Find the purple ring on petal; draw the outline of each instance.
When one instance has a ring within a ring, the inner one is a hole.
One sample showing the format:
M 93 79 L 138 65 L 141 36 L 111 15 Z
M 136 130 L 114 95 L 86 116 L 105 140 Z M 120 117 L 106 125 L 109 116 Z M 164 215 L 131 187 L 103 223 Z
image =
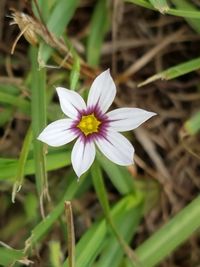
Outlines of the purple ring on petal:
M 106 138 L 107 132 L 109 125 L 109 123 L 107 115 L 102 112 L 98 105 L 94 105 L 96 106 L 91 106 L 87 108 L 84 110 L 79 110 L 78 113 L 78 117 L 73 123 L 70 128 L 77 136 L 79 136 L 84 143 L 90 142 L 96 140 L 100 138 Z M 100 124 L 98 128 L 98 132 L 91 133 L 87 135 L 86 136 L 82 130 L 81 132 L 81 129 L 77 127 L 79 124 L 83 116 L 88 116 L 93 114 L 94 115 L 96 119 L 100 122 Z

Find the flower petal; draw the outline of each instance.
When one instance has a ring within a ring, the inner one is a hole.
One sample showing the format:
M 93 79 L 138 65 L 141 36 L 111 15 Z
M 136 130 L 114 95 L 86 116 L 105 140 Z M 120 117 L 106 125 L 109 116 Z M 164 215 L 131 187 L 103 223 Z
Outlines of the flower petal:
M 70 142 L 76 138 L 77 136 L 77 134 L 70 128 L 73 122 L 71 119 L 60 119 L 62 120 L 58 120 L 48 125 L 41 133 L 38 137 L 37 139 L 49 145 L 54 147 L 61 146 Z
M 131 143 L 121 134 L 114 131 L 109 131 L 106 136 L 106 138 L 100 138 L 96 140 L 96 143 L 98 147 L 105 156 L 110 160 L 117 164 L 124 166 L 133 164 L 134 149 Z
M 107 113 L 108 118 L 110 127 L 114 130 L 123 132 L 124 131 L 128 131 L 136 128 L 142 124 L 144 122 L 153 116 L 157 114 L 156 113 L 147 111 L 142 109 L 136 108 L 121 108 L 117 109 Z
M 77 93 L 73 91 L 66 89 L 62 87 L 57 87 L 59 88 L 56 88 L 60 103 L 62 111 L 69 117 L 73 119 L 76 119 L 78 115 L 80 110 L 84 110 L 86 109 L 86 105 L 82 97 Z
M 89 92 L 87 104 L 88 107 L 94 106 L 98 105 L 98 106 L 104 114 L 104 112 L 106 112 L 112 103 L 115 97 L 116 93 L 116 87 L 108 69 L 96 77 L 96 78 L 93 83 Z
M 93 142 L 85 142 L 81 139 L 83 138 L 78 138 L 73 148 L 71 157 L 72 163 L 73 168 L 78 177 L 79 177 L 85 172 L 89 169 L 93 162 L 95 157 L 96 149 L 95 151 L 95 146 Z

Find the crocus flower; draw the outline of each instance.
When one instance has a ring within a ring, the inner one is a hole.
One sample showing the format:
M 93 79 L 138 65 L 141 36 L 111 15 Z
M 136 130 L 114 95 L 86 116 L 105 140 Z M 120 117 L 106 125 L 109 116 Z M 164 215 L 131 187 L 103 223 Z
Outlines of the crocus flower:
M 128 131 L 136 128 L 144 122 L 156 114 L 139 108 L 120 108 L 107 112 L 115 97 L 116 93 L 116 87 L 108 69 L 96 77 L 96 78 L 92 84 L 86 104 L 82 97 L 76 92 L 60 87 L 56 88 L 60 103 L 61 108 L 63 112 L 68 118 L 58 120 L 48 125 L 41 133 L 38 138 L 41 141 L 55 147 L 64 145 L 76 139 L 77 139 L 72 149 L 71 160 L 73 168 L 78 177 L 79 177 L 90 168 L 95 158 L 96 151 L 96 147 L 110 160 L 119 165 L 125 166 L 133 164 L 134 149 L 132 145 L 120 132 Z

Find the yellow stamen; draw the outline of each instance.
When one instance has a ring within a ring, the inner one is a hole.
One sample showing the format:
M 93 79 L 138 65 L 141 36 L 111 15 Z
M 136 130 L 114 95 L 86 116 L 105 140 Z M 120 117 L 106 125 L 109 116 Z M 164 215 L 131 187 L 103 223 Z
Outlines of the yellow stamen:
M 84 116 L 83 115 L 78 125 L 77 126 L 84 134 L 86 136 L 93 133 L 97 133 L 99 130 L 99 126 L 101 123 L 95 116 L 93 113 L 92 114 Z

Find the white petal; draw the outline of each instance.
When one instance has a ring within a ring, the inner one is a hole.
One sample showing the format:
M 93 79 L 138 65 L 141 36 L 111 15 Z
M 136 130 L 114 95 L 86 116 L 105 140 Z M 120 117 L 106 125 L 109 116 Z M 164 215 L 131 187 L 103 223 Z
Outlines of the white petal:
M 75 119 L 76 119 L 78 115 L 80 110 L 86 109 L 86 105 L 82 97 L 77 93 L 73 91 L 61 87 L 57 87 L 59 88 L 56 88 L 58 95 L 62 111 L 69 117 Z
M 95 140 L 98 147 L 101 151 L 107 158 L 115 163 L 120 165 L 125 166 L 133 164 L 134 149 L 131 143 L 121 134 L 113 131 L 109 131 L 107 134 L 105 139 L 103 138 Z
M 118 109 L 117 109 L 107 113 L 108 118 L 110 121 L 110 123 L 109 124 L 112 129 L 116 131 L 128 131 L 136 128 L 142 124 L 144 122 L 153 116 L 157 114 L 156 113 L 147 111 L 142 109 L 136 108 L 120 108 Z
M 97 103 L 99 107 L 103 113 L 106 112 L 112 103 L 115 97 L 116 93 L 116 87 L 108 69 L 98 76 L 96 78 L 93 83 L 89 92 L 87 104 L 88 107 L 97 105 Z
M 48 125 L 41 133 L 38 137 L 37 139 L 51 146 L 58 147 L 56 146 L 61 146 L 70 142 L 76 138 L 77 136 L 70 127 L 71 127 L 73 121 L 70 119 L 60 119 L 62 120 L 58 120 Z
M 79 177 L 85 172 L 89 169 L 93 162 L 95 157 L 95 146 L 93 142 L 84 142 L 80 137 L 76 142 L 73 148 L 71 158 L 73 168 L 78 177 Z

